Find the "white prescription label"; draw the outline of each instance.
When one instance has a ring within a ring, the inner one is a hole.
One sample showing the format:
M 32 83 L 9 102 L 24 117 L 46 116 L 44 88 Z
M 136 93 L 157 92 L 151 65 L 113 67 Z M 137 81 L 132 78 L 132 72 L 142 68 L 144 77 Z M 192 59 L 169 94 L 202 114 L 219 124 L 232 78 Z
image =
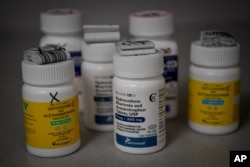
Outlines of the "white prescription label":
M 115 139 L 118 144 L 126 147 L 135 148 L 140 148 L 153 147 L 165 142 L 166 135 L 165 128 L 165 88 L 161 88 L 163 89 L 147 90 L 139 93 L 131 92 L 123 92 L 115 89 L 114 98 L 114 103 L 115 135 Z

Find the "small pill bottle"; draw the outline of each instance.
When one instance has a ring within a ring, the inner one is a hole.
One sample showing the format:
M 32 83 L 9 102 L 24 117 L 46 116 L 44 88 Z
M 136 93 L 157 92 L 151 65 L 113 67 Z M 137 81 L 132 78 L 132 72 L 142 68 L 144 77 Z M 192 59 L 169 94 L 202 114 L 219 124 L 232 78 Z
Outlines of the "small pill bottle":
M 40 17 L 40 26 L 41 30 L 44 34 L 40 40 L 40 46 L 45 46 L 49 44 L 53 44 L 60 45 L 70 52 L 72 59 L 74 60 L 75 78 L 78 87 L 79 101 L 79 111 L 81 112 L 83 111 L 82 96 L 82 83 L 81 70 L 82 56 L 81 47 L 82 35 L 83 15 L 80 10 L 76 9 L 59 8 L 57 9 L 51 9 L 41 12 Z
M 38 65 L 26 60 L 22 60 L 22 76 L 24 83 L 22 90 L 23 106 L 25 130 L 26 144 L 27 150 L 34 155 L 41 157 L 57 157 L 69 154 L 77 150 L 80 145 L 80 131 L 78 101 L 77 87 L 74 78 L 74 64 L 73 60 L 69 60 L 48 64 Z
M 121 55 L 118 53 L 114 54 L 114 70 L 113 89 L 114 121 L 114 139 L 115 147 L 120 150 L 128 153 L 137 154 L 144 154 L 156 152 L 164 148 L 166 141 L 165 116 L 165 95 L 166 95 L 164 79 L 162 75 L 163 69 L 163 59 L 162 54 L 157 51 L 156 53 L 150 54 L 131 55 L 127 56 Z
M 84 99 L 84 109 L 83 120 L 85 126 L 90 129 L 100 131 L 113 131 L 113 98 L 112 91 L 113 69 L 113 55 L 116 49 L 116 45 L 115 42 L 108 42 L 88 43 L 84 41 L 82 43 L 82 48 L 84 51 L 84 56 L 82 64 L 82 71 L 84 83 L 83 88 L 85 98 Z
M 145 40 L 147 39 L 155 43 L 155 48 L 162 51 L 164 59 L 163 58 L 164 64 L 163 70 L 164 69 L 163 75 L 165 80 L 167 93 L 166 96 L 166 117 L 167 119 L 171 118 L 175 118 L 178 114 L 178 46 L 173 36 L 174 34 L 174 15 L 168 11 L 160 10 L 148 10 L 144 11 L 141 11 L 133 13 L 129 15 L 129 34 L 132 35 L 132 39 L 139 40 Z
M 189 80 L 189 103 L 188 107 L 189 113 L 188 115 L 190 128 L 201 133 L 213 135 L 217 135 L 229 133 L 235 131 L 239 125 L 239 111 L 240 89 L 240 67 L 239 69 L 240 46 L 237 42 L 235 46 L 228 47 L 224 46 L 203 46 L 200 40 L 192 42 L 191 47 L 191 63 L 189 70 L 190 75 Z

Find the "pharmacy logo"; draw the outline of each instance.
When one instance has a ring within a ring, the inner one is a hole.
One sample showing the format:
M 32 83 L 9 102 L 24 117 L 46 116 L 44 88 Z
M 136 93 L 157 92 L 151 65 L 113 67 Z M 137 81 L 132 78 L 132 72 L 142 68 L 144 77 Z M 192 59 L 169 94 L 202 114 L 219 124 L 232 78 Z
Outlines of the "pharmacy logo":
M 129 138 L 126 138 L 125 143 L 126 144 L 131 141 Z
M 156 146 L 157 144 L 157 136 L 143 137 L 129 137 L 121 135 L 116 133 L 116 139 L 117 143 L 123 146 L 137 148 L 142 148 Z
M 23 107 L 26 111 L 28 107 L 28 103 L 27 102 L 23 102 Z

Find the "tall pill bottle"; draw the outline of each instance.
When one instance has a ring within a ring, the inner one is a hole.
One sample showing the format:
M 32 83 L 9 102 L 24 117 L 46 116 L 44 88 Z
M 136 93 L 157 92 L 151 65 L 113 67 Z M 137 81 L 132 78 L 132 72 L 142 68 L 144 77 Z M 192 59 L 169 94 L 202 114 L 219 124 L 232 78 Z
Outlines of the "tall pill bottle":
M 81 48 L 82 34 L 83 16 L 81 11 L 77 9 L 58 8 L 60 9 L 51 9 L 41 12 L 40 17 L 40 25 L 41 30 L 44 34 L 40 40 L 40 46 L 45 46 L 49 44 L 55 44 L 60 45 L 70 52 L 72 59 L 74 60 L 75 78 L 78 87 L 79 101 L 79 108 L 80 112 L 83 111 L 82 96 L 82 80 L 81 71 L 82 55 Z
M 147 39 L 155 43 L 156 48 L 162 51 L 164 58 L 164 68 L 163 66 L 164 71 L 163 75 L 165 79 L 167 95 L 166 93 L 166 118 L 175 118 L 178 114 L 178 46 L 173 36 L 174 32 L 174 23 L 173 14 L 169 12 L 160 10 L 149 10 L 147 11 L 143 11 L 137 12 L 130 14 L 129 19 L 129 32 L 133 39 L 139 40 L 143 40 Z
M 240 54 L 240 46 L 237 42 L 234 46 L 203 46 L 201 40 L 192 42 L 191 47 L 191 63 L 189 71 L 190 74 L 189 83 L 189 123 L 190 128 L 198 132 L 206 134 L 217 135 L 229 133 L 235 131 L 239 125 L 239 111 L 240 89 L 240 69 L 238 65 Z M 223 43 L 225 39 L 221 38 Z
M 77 87 L 74 78 L 74 64 L 73 60 L 69 60 L 60 62 L 42 65 L 38 65 L 26 60 L 22 60 L 22 75 L 24 83 L 22 88 L 23 106 L 25 130 L 26 144 L 27 150 L 34 155 L 41 157 L 57 157 L 69 154 L 77 150 L 80 145 L 80 131 L 78 107 L 78 98 Z
M 114 55 L 114 70 L 113 89 L 114 121 L 114 139 L 115 147 L 120 150 L 128 153 L 137 154 L 143 154 L 152 153 L 163 149 L 166 143 L 165 114 L 165 84 L 163 76 L 162 77 L 163 67 L 162 55 L 157 51 L 153 53 L 148 54 L 122 55 L 119 52 Z
M 84 94 L 86 97 L 84 98 L 85 102 L 84 101 L 85 106 L 84 119 L 84 125 L 88 128 L 93 130 L 102 131 L 109 131 L 113 130 L 113 98 L 112 91 L 113 69 L 113 55 L 115 51 L 116 47 L 115 42 L 92 43 L 88 43 L 83 40 L 82 47 L 84 51 L 84 60 L 82 64 L 83 76 L 84 83 L 83 86 Z

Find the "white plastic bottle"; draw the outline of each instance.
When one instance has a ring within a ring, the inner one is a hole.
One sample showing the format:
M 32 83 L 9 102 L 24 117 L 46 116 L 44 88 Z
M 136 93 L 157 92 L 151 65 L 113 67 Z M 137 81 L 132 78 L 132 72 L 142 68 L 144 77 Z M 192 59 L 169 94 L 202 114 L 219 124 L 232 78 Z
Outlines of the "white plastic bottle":
M 26 60 L 22 60 L 22 75 L 24 83 L 22 89 L 23 105 L 26 141 L 27 150 L 34 155 L 42 157 L 55 157 L 67 155 L 77 150 L 80 145 L 80 131 L 77 87 L 74 78 L 74 64 L 73 60 L 68 60 L 51 64 L 39 65 L 33 63 Z
M 130 14 L 129 19 L 129 32 L 133 37 L 134 39 L 139 40 L 143 40 L 147 39 L 155 43 L 156 48 L 163 51 L 164 59 L 164 71 L 163 75 L 165 79 L 167 95 L 166 93 L 166 118 L 175 118 L 178 114 L 178 46 L 176 41 L 174 40 L 173 35 L 174 31 L 173 14 L 169 12 L 160 10 L 149 10 L 147 11 L 143 11 L 137 12 Z
M 229 133 L 235 131 L 239 125 L 239 111 L 240 89 L 240 69 L 238 65 L 240 53 L 240 46 L 237 42 L 235 46 L 204 46 L 200 40 L 198 41 L 194 41 L 191 45 L 191 63 L 189 71 L 190 72 L 189 87 L 189 126 L 195 131 L 206 134 L 216 135 Z M 226 41 L 223 36 L 222 42 Z M 214 38 L 212 40 L 208 40 L 208 45 Z M 218 42 L 220 39 L 214 40 Z
M 119 52 L 114 55 L 114 73 L 115 75 L 113 80 L 114 116 L 114 141 L 116 148 L 128 153 L 141 154 L 152 153 L 163 149 L 166 143 L 165 114 L 165 83 L 162 75 L 163 67 L 162 55 L 157 51 L 153 53 L 145 54 L 139 54 L 123 55 Z M 135 44 L 132 42 L 123 42 L 121 45 L 126 47 Z M 131 53 L 131 50 L 127 51 Z
M 82 69 L 84 84 L 83 88 L 85 97 L 84 100 L 85 100 L 84 105 L 85 103 L 84 122 L 85 126 L 91 129 L 101 131 L 109 131 L 113 130 L 113 102 L 112 91 L 113 69 L 113 55 L 115 51 L 116 46 L 114 42 L 92 43 L 87 43 L 83 41 L 82 47 L 84 51 L 84 60 L 82 64 Z
M 82 89 L 81 91 L 82 85 L 81 69 L 82 55 L 81 50 L 82 32 L 83 18 L 81 10 L 75 9 L 60 8 L 58 9 L 53 9 L 47 10 L 42 12 L 40 16 L 41 30 L 45 35 L 40 39 L 40 46 L 44 46 L 50 44 L 55 44 L 60 45 L 66 48 L 70 52 L 71 56 L 74 61 L 75 65 L 75 79 L 78 86 L 79 102 L 79 110 L 83 112 L 82 95 Z

